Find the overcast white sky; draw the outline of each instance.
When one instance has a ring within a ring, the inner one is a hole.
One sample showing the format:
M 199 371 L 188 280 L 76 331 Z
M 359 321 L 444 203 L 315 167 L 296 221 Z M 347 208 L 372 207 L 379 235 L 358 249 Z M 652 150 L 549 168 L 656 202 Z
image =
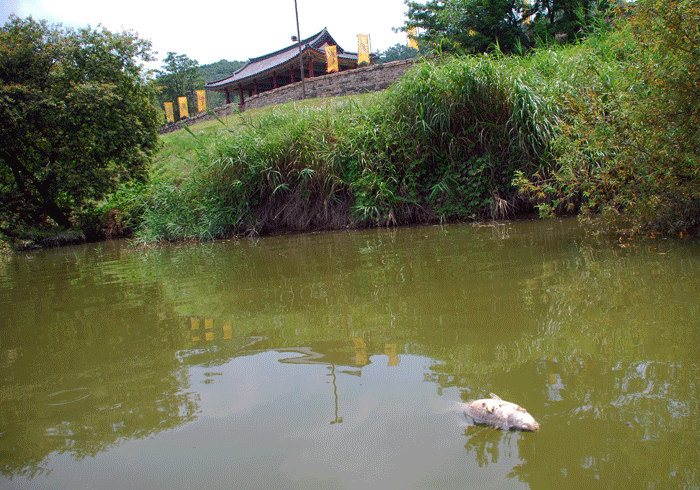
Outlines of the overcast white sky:
M 0 21 L 3 26 L 11 13 L 23 18 L 29 16 L 70 27 L 95 26 L 100 24 L 113 31 L 134 30 L 143 38 L 152 40 L 159 62 L 151 67 L 158 68 L 169 50 L 186 55 L 203 65 L 224 59 L 245 61 L 292 44 L 291 36 L 296 34 L 294 0 L 211 0 L 183 3 L 178 7 L 176 2 L 157 0 L 0 0 Z M 371 51 L 382 51 L 398 43 L 405 44 L 405 34 L 392 32 L 392 28 L 403 26 L 407 9 L 402 0 L 361 0 L 347 1 L 297 0 L 302 38 L 310 36 L 326 27 L 341 47 L 352 52 L 357 52 L 357 34 L 370 34 Z

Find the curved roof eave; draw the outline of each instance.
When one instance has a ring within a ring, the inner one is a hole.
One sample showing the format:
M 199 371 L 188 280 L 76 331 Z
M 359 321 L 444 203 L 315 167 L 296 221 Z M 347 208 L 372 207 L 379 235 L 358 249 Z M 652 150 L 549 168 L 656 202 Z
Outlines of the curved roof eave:
M 230 76 L 223 79 L 205 84 L 205 88 L 219 88 L 236 83 L 243 83 L 270 72 L 292 61 L 298 57 L 299 53 L 298 51 L 299 43 L 295 43 L 287 47 L 265 55 L 255 58 L 249 59 L 246 64 L 237 70 Z M 303 47 L 302 54 L 312 50 L 320 54 L 324 54 L 319 48 L 326 43 L 336 45 L 338 50 L 338 57 L 345 59 L 357 59 L 357 53 L 352 53 L 346 52 L 339 46 L 328 32 L 325 27 L 323 30 L 312 36 L 301 41 Z

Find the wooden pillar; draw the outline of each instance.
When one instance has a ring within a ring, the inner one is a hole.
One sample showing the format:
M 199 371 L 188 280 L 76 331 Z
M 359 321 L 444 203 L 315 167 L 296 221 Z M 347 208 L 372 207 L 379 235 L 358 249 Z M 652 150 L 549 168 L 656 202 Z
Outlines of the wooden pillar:
M 308 78 L 310 78 L 314 77 L 314 73 L 313 62 L 312 56 L 309 54 L 308 71 Z
M 231 102 L 230 95 L 228 87 L 227 87 L 224 89 L 225 95 L 226 104 L 230 104 Z
M 259 94 L 258 81 L 257 79 L 254 79 L 254 94 L 257 95 Z
M 244 105 L 244 93 L 243 86 L 241 85 L 239 85 L 239 95 L 240 99 L 239 104 L 242 108 Z
M 273 87 L 274 89 L 278 88 L 277 76 L 276 72 L 274 72 L 272 77 L 273 79 Z
M 290 64 L 290 69 L 289 67 L 290 73 L 290 83 L 294 83 L 295 82 L 294 71 L 293 67 Z

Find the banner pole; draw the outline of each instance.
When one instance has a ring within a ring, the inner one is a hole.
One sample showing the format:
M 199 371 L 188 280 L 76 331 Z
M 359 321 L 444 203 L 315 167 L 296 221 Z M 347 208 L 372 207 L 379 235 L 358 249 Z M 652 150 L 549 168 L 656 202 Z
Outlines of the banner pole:
M 302 87 L 302 99 L 306 99 L 305 89 L 304 76 L 304 72 L 302 54 L 301 40 L 299 24 L 299 20 L 297 4 L 297 0 L 294 0 L 295 8 L 296 19 L 297 31 L 298 44 L 299 48 L 299 58 L 300 72 Z

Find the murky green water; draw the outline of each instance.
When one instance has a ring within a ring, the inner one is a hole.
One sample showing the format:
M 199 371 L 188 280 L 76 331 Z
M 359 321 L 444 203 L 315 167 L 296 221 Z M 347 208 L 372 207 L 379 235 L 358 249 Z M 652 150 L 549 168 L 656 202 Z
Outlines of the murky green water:
M 574 220 L 483 226 L 458 225 L 289 236 L 134 251 L 118 242 L 20 255 L 0 263 L 0 488 L 108 489 L 209 488 L 700 488 L 700 245 L 687 242 L 612 243 L 585 238 Z M 503 432 L 485 427 L 464 427 L 449 408 L 452 402 L 487 397 L 490 391 L 527 408 L 542 426 L 538 433 Z

